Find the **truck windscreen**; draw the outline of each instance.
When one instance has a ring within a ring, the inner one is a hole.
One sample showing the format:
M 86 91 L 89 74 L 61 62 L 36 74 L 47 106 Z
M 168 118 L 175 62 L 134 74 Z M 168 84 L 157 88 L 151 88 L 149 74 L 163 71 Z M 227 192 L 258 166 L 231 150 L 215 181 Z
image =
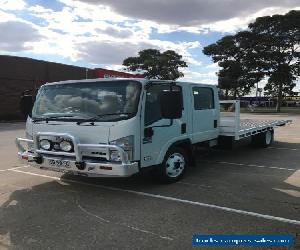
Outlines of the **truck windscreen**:
M 141 85 L 138 81 L 121 80 L 120 81 L 86 82 L 46 85 L 41 88 L 37 96 L 32 112 L 32 119 L 75 120 L 86 119 L 94 117 L 98 117 L 99 121 L 110 121 L 114 120 L 127 119 L 134 116 L 137 112 L 138 104 L 141 89 Z

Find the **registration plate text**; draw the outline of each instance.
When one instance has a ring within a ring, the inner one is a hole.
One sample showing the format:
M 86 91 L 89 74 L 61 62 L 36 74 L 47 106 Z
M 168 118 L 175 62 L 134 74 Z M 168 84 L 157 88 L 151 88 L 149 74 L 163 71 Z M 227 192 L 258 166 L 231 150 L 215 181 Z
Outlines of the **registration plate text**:
M 69 161 L 61 160 L 52 159 L 48 160 L 50 166 L 61 167 L 68 168 L 72 167 L 70 165 L 70 162 Z

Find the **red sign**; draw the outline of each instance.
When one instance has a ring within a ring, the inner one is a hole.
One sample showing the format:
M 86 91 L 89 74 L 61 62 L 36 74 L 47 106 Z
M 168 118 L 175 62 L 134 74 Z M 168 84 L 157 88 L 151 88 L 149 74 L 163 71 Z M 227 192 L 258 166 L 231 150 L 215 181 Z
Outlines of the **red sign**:
M 132 74 L 124 72 L 121 72 L 113 70 L 109 70 L 100 68 L 96 68 L 95 71 L 97 79 L 98 78 L 143 78 L 145 77 L 141 74 Z

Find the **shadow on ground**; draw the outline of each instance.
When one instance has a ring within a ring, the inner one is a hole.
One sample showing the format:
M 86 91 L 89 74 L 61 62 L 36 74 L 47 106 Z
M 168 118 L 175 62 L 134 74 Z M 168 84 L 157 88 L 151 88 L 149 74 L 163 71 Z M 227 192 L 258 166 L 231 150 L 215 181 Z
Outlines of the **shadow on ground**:
M 168 221 L 158 215 L 168 214 L 168 210 L 158 204 L 162 201 L 145 197 L 83 185 L 79 183 L 50 181 L 27 189 L 14 191 L 0 208 L 0 248 L 27 249 L 137 249 L 161 248 L 166 249 L 182 249 L 190 246 L 190 238 L 182 239 L 186 225 L 174 223 L 175 228 L 170 231 L 179 233 L 178 237 L 179 241 L 169 241 L 156 236 L 138 232 L 127 226 L 126 222 L 131 221 L 134 228 L 136 220 L 140 220 L 139 226 L 145 220 L 149 224 L 152 215 L 151 211 L 155 215 L 154 224 L 152 231 L 158 230 L 168 235 Z M 199 180 L 199 187 L 202 182 L 209 181 L 216 184 L 210 188 L 196 191 L 204 201 L 206 193 L 218 201 L 227 196 L 226 191 L 235 193 L 237 197 L 243 191 L 238 184 L 244 180 L 232 180 L 231 170 L 221 166 L 211 166 L 200 161 L 225 159 L 232 160 L 238 157 L 258 160 L 257 155 L 272 155 L 271 149 L 251 149 L 248 145 L 244 144 L 232 151 L 216 150 L 208 151 L 200 149 L 197 167 L 191 167 L 184 180 L 186 182 Z M 171 196 L 183 196 L 193 192 L 198 187 L 186 186 L 179 183 L 171 185 L 157 185 L 151 178 L 138 176 L 124 179 L 116 178 L 112 179 L 98 178 L 93 179 L 64 175 L 63 178 L 97 185 L 104 185 L 152 193 L 160 193 Z M 279 201 L 290 201 L 295 207 L 300 206 L 299 199 L 275 190 L 272 182 L 259 192 L 251 195 L 269 194 L 264 196 L 266 201 L 273 197 L 278 197 Z M 277 177 L 276 187 L 288 190 L 293 189 L 300 192 L 300 188 L 290 185 L 284 181 L 295 172 L 284 172 Z M 235 233 L 242 233 L 249 229 L 248 222 L 244 224 L 235 224 Z M 218 186 L 214 180 L 228 182 L 228 186 Z M 296 237 L 297 232 L 292 227 L 281 233 L 293 233 Z M 184 207 L 178 210 L 183 218 L 189 214 L 183 214 L 187 211 Z M 251 229 L 253 233 L 263 229 L 258 225 Z M 269 229 L 268 233 L 278 232 L 276 224 L 273 229 Z M 236 200 L 241 204 L 248 201 L 241 196 L 240 200 Z M 89 212 L 88 207 L 96 209 L 97 214 Z M 121 222 L 114 222 L 114 214 L 118 217 Z M 251 194 L 251 188 L 257 192 L 257 187 L 247 187 Z M 170 207 L 179 206 L 175 203 L 170 203 Z M 149 206 L 152 204 L 157 203 L 153 209 Z M 295 158 L 290 160 L 299 160 L 297 153 Z M 168 216 L 172 217 L 178 216 L 174 213 Z M 300 144 L 291 146 L 300 148 Z M 256 178 L 252 178 L 250 182 L 255 182 Z M 104 220 L 113 221 L 113 223 L 108 223 Z M 196 227 L 190 230 L 196 232 Z M 245 171 L 252 171 L 248 167 Z M 98 212 L 102 217 L 97 216 Z M 300 216 L 296 219 L 300 220 Z

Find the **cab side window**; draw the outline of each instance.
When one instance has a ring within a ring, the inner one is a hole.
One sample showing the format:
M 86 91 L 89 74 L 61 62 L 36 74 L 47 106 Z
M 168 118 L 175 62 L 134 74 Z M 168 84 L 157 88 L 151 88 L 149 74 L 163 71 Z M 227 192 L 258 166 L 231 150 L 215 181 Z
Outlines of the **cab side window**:
M 153 85 L 149 87 L 146 93 L 145 115 L 145 122 L 144 120 L 145 126 L 146 126 L 150 125 L 159 120 L 162 118 L 160 108 L 160 94 L 164 91 L 169 91 L 170 89 L 170 85 L 168 84 L 153 84 Z M 181 91 L 181 87 L 177 86 L 172 86 L 172 91 Z
M 196 110 L 202 110 L 213 109 L 215 108 L 214 97 L 214 93 L 212 88 L 206 87 L 193 87 L 194 108 Z

